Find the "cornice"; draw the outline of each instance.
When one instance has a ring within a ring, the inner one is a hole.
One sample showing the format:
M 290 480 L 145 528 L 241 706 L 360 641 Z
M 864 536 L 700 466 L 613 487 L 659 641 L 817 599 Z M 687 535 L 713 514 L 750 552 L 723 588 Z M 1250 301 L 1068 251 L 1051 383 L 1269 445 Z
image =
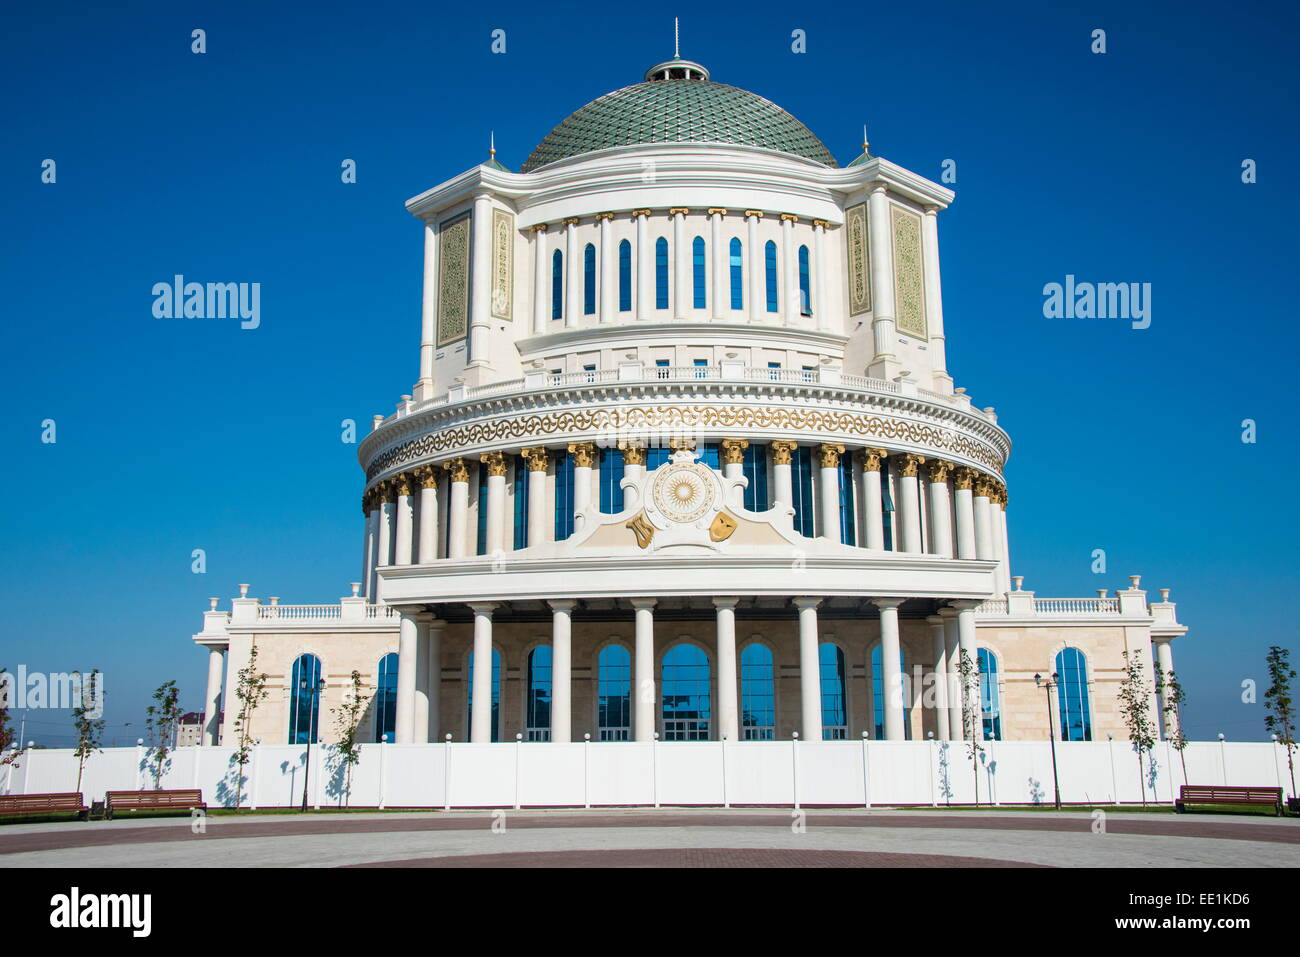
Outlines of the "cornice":
M 678 339 L 683 336 L 707 337 L 717 345 L 720 337 L 733 336 L 739 339 L 747 337 L 766 340 L 779 340 L 783 345 L 802 344 L 818 348 L 843 349 L 850 339 L 847 335 L 809 328 L 753 323 L 698 322 L 654 322 L 639 321 L 617 324 L 595 325 L 530 336 L 517 340 L 516 344 L 522 356 L 551 349 L 595 345 L 605 348 L 615 348 L 614 343 L 633 340 L 639 345 L 656 336 Z

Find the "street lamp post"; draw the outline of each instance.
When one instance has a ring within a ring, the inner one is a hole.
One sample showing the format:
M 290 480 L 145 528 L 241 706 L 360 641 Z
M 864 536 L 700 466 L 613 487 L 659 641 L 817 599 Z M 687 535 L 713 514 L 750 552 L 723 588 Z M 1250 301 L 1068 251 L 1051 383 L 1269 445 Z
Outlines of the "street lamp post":
M 310 748 L 316 729 L 316 721 L 309 719 L 307 733 L 307 748 L 304 763 L 304 784 L 301 811 L 305 813 L 308 808 L 309 778 L 310 768 Z M 304 678 L 300 682 L 300 690 L 309 697 L 310 707 L 309 716 L 317 716 L 317 700 L 325 685 L 324 679 L 319 679 L 313 683 Z
M 1059 791 L 1059 781 L 1055 748 L 1054 715 L 1052 707 L 1052 692 L 1056 689 L 1059 678 L 1058 672 L 1053 672 L 1046 682 L 1043 681 L 1041 674 L 1036 673 L 1034 677 L 1036 685 L 1046 690 L 1049 716 L 1049 737 L 1051 744 L 1051 752 L 1053 771 L 1055 809 L 1059 811 L 1061 807 Z

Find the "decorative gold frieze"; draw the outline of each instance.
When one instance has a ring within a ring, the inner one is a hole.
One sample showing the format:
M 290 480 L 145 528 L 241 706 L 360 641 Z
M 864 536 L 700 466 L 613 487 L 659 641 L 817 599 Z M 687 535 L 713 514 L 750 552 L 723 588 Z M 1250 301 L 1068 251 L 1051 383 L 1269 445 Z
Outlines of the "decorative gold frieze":
M 888 458 L 888 451 L 881 448 L 869 448 L 861 449 L 861 454 L 862 470 L 865 472 L 877 472 L 881 471 L 883 462 Z
M 459 456 L 455 458 L 443 463 L 443 467 L 449 474 L 451 482 L 456 483 L 468 483 L 469 479 L 469 467 L 464 458 Z
M 505 455 L 500 451 L 490 451 L 481 453 L 480 458 L 480 462 L 486 467 L 488 476 L 505 476 L 507 472 L 507 461 Z
M 525 460 L 528 472 L 546 472 L 549 465 L 549 454 L 547 449 L 543 447 L 527 447 L 522 449 L 520 454 Z
M 722 441 L 721 446 L 724 464 L 743 464 L 744 452 L 749 444 L 746 439 L 727 438 Z
M 897 456 L 900 470 L 899 474 L 904 477 L 917 477 L 919 472 L 919 466 L 926 461 L 925 457 L 917 454 L 908 453 Z
M 797 447 L 797 443 L 789 440 L 775 440 L 770 445 L 773 465 L 790 465 L 792 461 L 792 456 Z
M 841 444 L 831 443 L 824 443 L 819 446 L 819 460 L 821 468 L 838 468 L 840 461 L 840 455 L 845 452 L 845 446 Z
M 579 443 L 568 443 L 568 452 L 573 456 L 574 467 L 589 468 L 596 466 L 596 453 L 594 443 L 588 442 Z

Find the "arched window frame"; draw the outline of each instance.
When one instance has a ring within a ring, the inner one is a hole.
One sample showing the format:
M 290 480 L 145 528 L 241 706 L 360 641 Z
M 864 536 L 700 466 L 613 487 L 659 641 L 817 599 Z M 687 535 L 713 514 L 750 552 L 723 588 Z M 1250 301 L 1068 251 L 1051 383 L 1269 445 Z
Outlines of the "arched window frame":
M 632 252 L 630 240 L 624 239 L 619 242 L 618 251 L 619 273 L 619 312 L 627 312 L 632 310 Z
M 627 741 L 631 739 L 632 718 L 632 651 L 619 640 L 610 640 L 598 649 L 596 656 L 597 688 L 596 698 L 598 739 L 602 741 Z
M 1073 646 L 1066 646 L 1058 651 L 1053 660 L 1053 669 L 1057 676 L 1057 695 L 1059 730 L 1062 741 L 1092 740 L 1090 689 L 1087 657 L 1083 651 Z
M 553 252 L 552 259 L 551 300 L 551 320 L 561 320 L 564 316 L 564 273 L 563 252 L 558 249 Z
M 320 694 L 302 690 L 304 680 L 310 689 L 323 677 L 321 659 L 312 652 L 304 652 L 295 659 L 291 669 L 291 677 L 288 740 L 288 744 L 302 744 L 319 742 Z
M 740 731 L 742 740 L 775 740 L 777 715 L 775 655 L 772 648 L 764 641 L 756 637 L 740 648 Z
M 813 315 L 813 304 L 811 300 L 810 257 L 809 248 L 805 245 L 801 245 L 798 250 L 797 258 L 798 264 L 798 275 L 800 295 L 800 305 L 801 315 L 807 317 Z
M 710 740 L 713 728 L 713 689 L 714 673 L 713 662 L 706 648 L 687 638 L 680 638 L 667 646 L 659 659 L 659 671 L 661 695 L 660 707 L 661 739 L 666 740 Z M 705 674 L 702 694 L 699 690 L 700 677 L 684 677 L 678 674 L 669 674 L 669 669 L 700 668 L 699 662 L 669 662 L 682 649 L 689 649 L 702 657 Z M 694 686 L 695 690 L 688 691 L 689 696 L 696 698 L 695 707 L 669 712 L 670 699 L 678 689 L 677 684 L 687 682 Z
M 596 252 L 594 244 L 588 243 L 584 246 L 583 257 L 584 282 L 583 287 L 584 304 L 583 309 L 585 315 L 594 315 L 596 311 Z
M 395 739 L 396 709 L 398 676 L 400 666 L 400 657 L 397 652 L 389 652 L 380 658 L 376 668 L 376 689 L 374 697 L 374 731 L 373 738 L 376 743 L 384 741 L 386 733 L 388 743 L 393 743 Z
M 985 740 L 1003 740 L 1001 717 L 1000 661 L 995 652 L 986 647 L 978 647 L 977 652 L 977 662 L 979 677 L 979 687 L 983 736 Z
M 822 740 L 847 740 L 849 727 L 847 659 L 843 648 L 837 642 L 822 640 L 818 647 L 819 681 L 821 692 Z
M 743 245 L 739 237 L 733 237 L 729 244 L 730 300 L 730 309 L 735 310 L 744 310 L 744 284 Z

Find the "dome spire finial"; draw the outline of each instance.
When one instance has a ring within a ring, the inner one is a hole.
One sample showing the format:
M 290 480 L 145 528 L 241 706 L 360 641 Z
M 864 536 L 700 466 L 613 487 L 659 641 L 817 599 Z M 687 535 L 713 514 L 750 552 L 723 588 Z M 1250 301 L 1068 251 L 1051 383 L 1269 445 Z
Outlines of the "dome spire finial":
M 674 20 L 674 59 L 680 59 L 679 36 L 679 18 L 675 17 Z
M 489 154 L 490 158 L 494 158 L 496 153 L 495 147 L 494 136 L 494 131 L 490 131 L 490 145 Z

